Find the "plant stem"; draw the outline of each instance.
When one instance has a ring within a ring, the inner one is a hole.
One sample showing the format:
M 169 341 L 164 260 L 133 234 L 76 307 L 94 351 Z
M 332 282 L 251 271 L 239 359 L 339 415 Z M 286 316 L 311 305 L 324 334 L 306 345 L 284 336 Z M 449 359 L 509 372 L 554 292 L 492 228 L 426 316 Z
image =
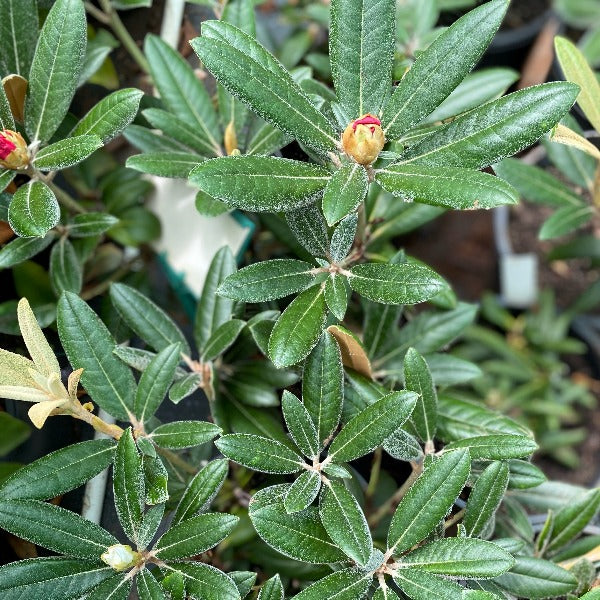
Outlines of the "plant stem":
M 379 479 L 381 469 L 382 455 L 382 448 L 380 447 L 375 450 L 371 469 L 370 478 L 365 492 L 365 496 L 367 504 L 370 503 L 376 491 Z
M 178 467 L 182 470 L 190 474 L 196 474 L 199 470 L 193 466 L 186 461 L 178 455 L 170 450 L 160 447 L 156 447 L 156 452 L 166 459 L 174 466 Z
M 111 284 L 130 272 L 132 265 L 138 260 L 138 256 L 125 263 L 111 275 L 111 276 L 85 291 L 79 295 L 82 299 L 87 301 L 94 297 L 103 293 L 109 288 Z
M 57 199 L 62 205 L 76 213 L 82 214 L 87 212 L 79 203 L 66 192 L 59 187 L 53 183 L 48 183 L 49 187 L 51 188 L 55 195 Z
M 463 508 L 450 518 L 446 521 L 444 523 L 444 530 L 448 529 L 462 519 L 466 511 L 467 510 Z

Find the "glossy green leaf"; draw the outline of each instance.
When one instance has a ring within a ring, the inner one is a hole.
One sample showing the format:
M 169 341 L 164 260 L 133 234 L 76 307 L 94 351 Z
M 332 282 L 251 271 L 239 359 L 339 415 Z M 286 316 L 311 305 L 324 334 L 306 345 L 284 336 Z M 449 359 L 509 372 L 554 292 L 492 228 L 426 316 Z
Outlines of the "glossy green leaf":
M 536 466 L 524 460 L 513 459 L 508 461 L 510 474 L 508 487 L 511 489 L 526 489 L 536 487 L 548 480 L 543 472 Z
M 383 442 L 382 447 L 390 456 L 399 460 L 408 461 L 420 461 L 423 456 L 423 451 L 418 441 L 412 436 L 402 429 L 398 429 Z
M 351 268 L 348 278 L 351 288 L 369 300 L 386 304 L 416 304 L 431 299 L 445 287 L 443 280 L 432 270 L 427 267 L 406 263 L 402 264 L 364 263 Z
M 327 278 L 324 292 L 325 296 L 325 300 L 328 308 L 338 320 L 343 321 L 347 308 L 349 299 L 349 295 L 345 277 L 334 273 Z
M 135 383 L 131 370 L 112 353 L 115 342 L 107 328 L 93 311 L 82 299 L 70 292 L 63 292 L 57 307 L 57 322 L 60 339 L 69 360 L 74 369 L 83 368 L 81 382 L 94 402 L 115 417 L 125 420 L 132 414 L 135 395 Z
M 30 139 L 45 142 L 51 138 L 65 117 L 75 92 L 84 60 L 86 43 L 86 22 L 84 6 L 80 0 L 57 0 L 53 5 L 42 27 L 28 79 L 29 85 L 25 105 L 25 127 Z
M 300 244 L 312 255 L 326 257 L 329 247 L 329 237 L 327 228 L 327 224 L 317 203 L 315 203 L 300 209 L 286 212 L 285 216 L 287 224 Z
M 217 292 L 219 296 L 247 302 L 262 302 L 281 298 L 302 291 L 314 280 L 313 268 L 309 263 L 293 259 L 275 259 L 266 261 L 254 263 L 227 277 L 218 288 Z
M 284 506 L 287 513 L 289 514 L 305 510 L 316 498 L 321 488 L 321 476 L 315 471 L 311 470 L 307 470 L 300 475 L 289 488 L 284 500 Z
M 53 288 L 58 297 L 64 291 L 68 291 L 77 294 L 81 291 L 83 275 L 80 263 L 74 248 L 70 241 L 66 238 L 62 236 L 57 243 L 53 245 L 50 256 L 50 276 Z
M 116 443 L 112 440 L 91 440 L 72 445 L 50 453 L 23 467 L 0 485 L 0 494 L 4 500 L 23 499 L 35 499 L 44 500 L 56 497 L 78 487 L 102 471 L 112 462 Z
M 486 173 L 454 167 L 429 166 L 394 164 L 377 171 L 376 181 L 387 191 L 407 202 L 418 202 L 458 210 L 487 209 L 518 202 L 518 194 L 511 186 L 502 180 Z
M 132 578 L 129 578 L 122 574 L 117 574 L 111 578 L 102 582 L 99 586 L 94 589 L 90 594 L 86 596 L 86 600 L 128 600 L 133 581 Z
M 257 600 L 284 600 L 284 590 L 280 578 L 277 573 L 275 576 L 265 582 L 262 586 L 258 595 Z
M 316 345 L 322 333 L 326 316 L 326 308 L 323 290 L 320 286 L 315 286 L 303 292 L 295 298 L 281 315 L 273 328 L 268 344 L 269 356 L 276 367 L 281 368 L 293 365 L 304 359 Z
M 121 133 L 135 118 L 143 93 L 139 90 L 132 88 L 123 88 L 108 95 L 95 105 L 78 123 L 72 131 L 73 136 L 89 135 L 99 137 L 104 145 Z
M 138 548 L 143 549 L 147 547 L 156 534 L 161 524 L 164 515 L 165 507 L 165 503 L 160 503 L 148 508 L 143 516 L 141 524 L 138 531 Z M 142 445 L 138 439 L 138 447 L 142 450 Z
M 164 592 L 152 573 L 146 569 L 142 569 L 137 575 L 135 580 L 136 582 L 136 589 L 139 599 L 140 600 L 166 600 Z
M 76 215 L 68 226 L 69 232 L 69 236 L 73 238 L 90 237 L 102 234 L 120 221 L 117 218 L 110 214 L 95 212 L 97 213 L 85 213 Z
M 202 24 L 202 37 L 192 40 L 191 44 L 198 56 L 221 84 L 263 118 L 302 143 L 321 151 L 330 151 L 335 149 L 338 142 L 337 136 L 331 125 L 323 115 L 315 108 L 301 89 L 278 61 L 253 38 L 230 24 L 214 21 L 207 21 Z
M 449 386 L 462 384 L 482 376 L 483 372 L 476 364 L 449 354 L 436 353 L 425 357 L 434 382 L 438 386 Z
M 140 377 L 134 403 L 134 412 L 138 420 L 143 423 L 152 417 L 164 399 L 173 380 L 180 356 L 180 344 L 176 343 L 165 347 L 152 359 Z
M 346 555 L 358 564 L 363 566 L 368 562 L 373 549 L 373 545 L 369 528 L 363 512 L 355 497 L 349 492 L 343 484 L 330 480 L 322 489 L 319 505 L 319 511 L 322 523 L 331 538 Z
M 187 420 L 185 421 L 175 421 L 156 427 L 149 436 L 157 445 L 164 448 L 179 449 L 187 448 L 203 444 L 210 441 L 220 434 L 221 430 L 217 425 L 203 421 L 197 421 Z
M 292 137 L 276 128 L 269 123 L 266 123 L 258 129 L 248 142 L 247 147 L 246 154 L 253 155 L 262 155 L 269 156 L 288 144 L 292 141 Z
M 404 377 L 406 389 L 418 394 L 419 398 L 411 417 L 411 421 L 420 438 L 426 442 L 434 440 L 437 424 L 437 395 L 428 366 L 424 358 L 413 348 L 409 348 L 404 359 Z
M 298 600 L 321 600 L 325 598 L 331 598 L 337 600 L 360 600 L 366 597 L 366 593 L 370 586 L 372 577 L 371 575 L 357 569 L 347 569 L 335 572 L 320 579 L 305 589 L 294 597 Z
M 472 537 L 477 537 L 483 534 L 487 525 L 494 515 L 502 499 L 507 488 L 509 477 L 509 469 L 507 464 L 503 462 L 493 462 L 484 470 L 475 483 L 469 496 L 465 515 L 463 521 L 467 534 Z
M 10 184 L 16 176 L 17 172 L 10 170 L 2 170 L 0 173 L 0 190 L 4 191 Z M 5 216 L 2 220 L 6 220 Z
M 203 160 L 199 155 L 190 153 L 173 151 L 162 151 L 160 152 L 152 152 L 131 156 L 126 160 L 126 166 L 146 174 L 169 178 L 187 178 L 191 171 Z
M 281 403 L 284 418 L 289 431 L 292 438 L 302 452 L 304 456 L 311 458 L 319 455 L 319 443 L 317 431 L 308 411 L 302 402 L 293 394 L 287 390 L 284 390 Z
M 26 440 L 27 440 L 31 433 L 30 427 L 23 421 L 13 416 L 4 410 L 0 415 L 0 428 L 4 434 L 0 441 L 0 457 L 3 457 L 16 448 Z
M 225 352 L 235 341 L 247 323 L 239 319 L 233 319 L 225 323 L 220 326 L 209 339 L 203 354 L 203 359 L 208 361 L 213 360 Z
M 198 472 L 188 485 L 175 511 L 172 523 L 176 524 L 189 518 L 201 511 L 207 510 L 211 503 L 223 484 L 227 476 L 228 470 L 228 461 L 223 459 L 218 459 L 210 462 Z
M 31 181 L 17 189 L 10 204 L 8 213 L 9 223 L 14 232 L 21 237 L 44 237 L 48 231 L 58 224 L 60 217 L 60 208 L 53 192 L 46 184 L 40 181 Z
M 331 238 L 330 252 L 331 258 L 335 263 L 341 263 L 348 255 L 354 243 L 357 229 L 358 219 L 358 215 L 354 213 L 343 218 L 334 229 Z
M 447 579 L 429 573 L 420 569 L 412 568 L 399 570 L 394 577 L 394 581 L 411 600 L 430 600 L 435 597 L 438 600 L 455 600 L 462 599 L 464 588 L 457 583 Z
M 39 33 L 38 26 L 38 8 L 35 0 L 1 0 L 0 5 L 0 13 L 3 17 L 0 21 L 0 54 L 8 72 L 16 74 L 26 78 L 28 77 Z M 2 127 L 5 128 L 14 129 L 14 127 Z
M 125 322 L 133 329 L 135 333 L 153 348 L 159 351 L 170 345 L 179 343 L 184 354 L 190 355 L 190 349 L 185 338 L 173 320 L 157 305 L 136 289 L 121 283 L 115 283 L 111 285 L 110 292 L 111 301 Z
M 355 163 L 346 165 L 339 169 L 334 174 L 329 180 L 324 190 L 322 204 L 323 213 L 327 221 L 330 226 L 334 224 L 358 208 L 366 195 L 368 187 L 368 180 L 366 171 L 362 166 Z
M 595 208 L 591 206 L 580 205 L 578 206 L 570 206 L 564 207 L 558 210 L 548 219 L 544 223 L 539 232 L 539 240 L 547 240 L 566 235 L 577 229 L 592 220 L 596 212 Z
M 523 458 L 528 456 L 537 450 L 538 446 L 531 438 L 521 435 L 501 434 L 503 435 L 492 435 L 476 436 L 465 439 L 454 441 L 446 445 L 444 449 L 468 448 L 472 458 L 475 460 L 479 459 L 490 460 L 499 460 L 515 458 Z
M 409 418 L 415 407 L 417 399 L 417 394 L 407 391 L 398 391 L 389 393 L 367 407 L 345 425 L 329 447 L 328 457 L 335 462 L 346 462 L 367 454 L 383 443 L 387 438 Z
M 97 135 L 78 135 L 80 136 L 66 138 L 56 142 L 39 150 L 32 162 L 34 167 L 42 171 L 54 171 L 64 169 L 72 166 L 81 162 L 87 158 L 96 150 L 102 146 L 102 141 Z
M 245 598 L 250 592 L 255 583 L 257 576 L 257 574 L 251 571 L 229 571 L 228 574 L 235 583 L 242 598 Z M 238 3 L 238 0 L 234 0 L 233 4 L 234 3 Z
M 185 582 L 185 591 L 193 598 L 202 598 L 202 600 L 240 600 L 240 595 L 236 586 L 232 579 L 220 570 L 210 565 L 197 562 L 179 562 L 171 563 L 165 570 L 168 572 L 178 572 L 182 574 Z
M 396 553 L 409 549 L 416 543 L 424 539 L 439 523 L 449 511 L 466 483 L 470 470 L 470 457 L 467 450 L 459 450 L 454 452 L 448 452 L 430 465 L 424 471 L 410 488 L 399 504 L 393 517 L 388 534 L 388 547 L 393 548 Z
M 492 40 L 501 23 L 508 6 L 506 0 L 494 0 L 466 14 L 440 35 L 433 42 L 418 58 L 399 84 L 384 107 L 382 121 L 384 132 L 388 138 L 395 139 L 421 121 L 444 101 L 475 65 Z
M 283 212 L 293 210 L 311 204 L 325 187 L 329 178 L 329 171 L 317 165 L 283 158 L 260 156 L 230 156 L 230 157 L 208 160 L 198 165 L 190 174 L 189 181 L 211 196 L 227 203 L 229 206 L 255 212 Z
M 232 530 L 240 519 L 232 515 L 221 513 L 205 513 L 190 518 L 171 527 L 156 543 L 154 547 L 157 556 L 162 560 L 173 560 L 195 556 L 215 546 L 225 538 Z

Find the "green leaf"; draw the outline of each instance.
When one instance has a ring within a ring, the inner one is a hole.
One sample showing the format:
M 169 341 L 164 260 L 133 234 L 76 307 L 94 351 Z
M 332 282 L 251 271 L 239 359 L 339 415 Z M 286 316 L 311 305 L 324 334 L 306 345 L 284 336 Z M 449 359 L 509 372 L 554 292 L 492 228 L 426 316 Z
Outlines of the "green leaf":
M 202 421 L 188 421 L 175 421 L 156 427 L 149 436 L 157 445 L 164 448 L 177 449 L 187 448 L 203 444 L 212 440 L 221 433 L 221 429 L 214 424 Z
M 245 598 L 250 592 L 255 583 L 257 576 L 257 574 L 251 571 L 230 571 L 228 574 L 235 583 L 239 591 L 242 598 Z M 228 6 L 238 3 L 238 0 L 234 0 L 233 2 L 228 4 Z
M 307 470 L 300 475 L 289 488 L 284 500 L 284 505 L 285 509 L 288 514 L 294 513 L 305 510 L 316 498 L 321 488 L 321 476 L 315 471 L 311 470 Z
M 145 495 L 142 461 L 139 455 L 132 435 L 131 428 L 128 428 L 120 438 L 115 455 L 113 480 L 115 505 L 121 526 L 130 539 L 136 540 L 139 528 L 142 520 Z
M 420 438 L 425 442 L 434 441 L 437 424 L 437 395 L 428 366 L 423 357 L 413 348 L 409 348 L 404 359 L 404 377 L 406 389 L 418 394 L 419 398 L 411 417 L 411 421 Z
M 228 206 L 255 212 L 284 212 L 300 208 L 312 203 L 325 187 L 329 178 L 329 172 L 321 166 L 299 161 L 274 157 L 258 156 L 230 156 L 225 158 L 212 159 L 199 164 L 189 175 L 189 181 L 211 196 L 227 203 Z
M 212 335 L 207 342 L 206 347 L 203 353 L 202 357 L 204 361 L 210 361 L 215 359 L 226 351 L 235 341 L 247 323 L 239 319 L 233 319 L 222 324 Z
M 454 441 L 446 445 L 444 449 L 468 448 L 472 458 L 475 460 L 498 460 L 527 457 L 533 453 L 539 447 L 531 438 L 521 435 L 502 434 L 504 435 L 489 435 L 470 437 L 466 439 Z
M 478 378 L 482 376 L 483 372 L 478 366 L 471 362 L 448 354 L 435 353 L 428 356 L 426 360 L 434 382 L 438 386 L 449 386 L 462 384 Z
M 443 280 L 432 270 L 427 267 L 408 263 L 399 264 L 385 263 L 364 263 L 353 267 L 348 278 L 351 288 L 369 300 L 386 304 L 416 304 L 431 299 L 445 287 Z
M 402 429 L 398 429 L 383 442 L 382 447 L 390 456 L 399 460 L 408 461 L 421 461 L 423 456 L 423 451 L 418 441 L 412 436 Z
M 229 207 L 224 203 L 213 198 L 199 189 L 195 198 L 195 207 L 199 214 L 204 216 L 213 217 L 218 216 L 229 211 Z
M 286 222 L 298 241 L 311 255 L 326 257 L 329 247 L 329 238 L 327 228 L 327 224 L 320 209 L 316 203 L 303 208 L 285 213 Z
M 258 534 L 266 543 L 285 556 L 306 562 L 320 564 L 333 563 L 346 560 L 345 556 L 330 539 L 319 518 L 317 507 L 310 507 L 303 511 L 290 514 L 286 511 L 283 503 L 289 488 L 289 485 L 278 485 L 266 488 L 256 493 L 253 497 L 249 507 L 249 513 L 252 523 Z
M 187 487 L 175 511 L 173 518 L 172 523 L 176 524 L 189 518 L 201 511 L 207 510 L 211 503 L 223 484 L 227 476 L 228 470 L 228 461 L 224 459 L 217 459 L 210 462 L 197 473 Z
M 577 229 L 591 220 L 595 214 L 595 208 L 591 206 L 580 205 L 578 206 L 570 206 L 564 207 L 558 210 L 548 219 L 544 223 L 539 232 L 539 240 L 546 240 L 566 235 Z
M 70 167 L 83 161 L 95 151 L 102 146 L 102 141 L 97 135 L 79 135 L 79 136 L 62 139 L 54 143 L 39 150 L 32 162 L 34 167 L 43 171 L 54 171 L 64 169 Z
M 221 134 L 216 113 L 210 97 L 203 84 L 198 78 L 188 63 L 182 58 L 178 52 L 157 36 L 148 34 L 145 41 L 144 50 L 149 63 L 152 78 L 159 92 L 163 104 L 182 121 L 188 124 L 189 128 L 202 138 L 211 149 L 213 155 L 222 155 L 220 144 Z
M 326 308 L 323 290 L 320 286 L 315 286 L 304 291 L 293 300 L 279 318 L 273 328 L 269 341 L 269 356 L 277 368 L 288 367 L 297 363 L 304 359 L 316 345 L 322 333 L 326 317 Z
M 29 84 L 25 106 L 25 128 L 31 140 L 45 142 L 51 138 L 66 115 L 77 87 L 84 61 L 86 42 L 86 20 L 84 6 L 80 0 L 57 0 L 53 5 L 42 27 L 28 79 Z
M 99 586 L 94 589 L 90 594 L 86 596 L 86 600 L 128 600 L 131 588 L 134 580 L 122 574 L 117 574 L 111 578 L 102 582 Z
M 336 134 L 328 120 L 314 107 L 306 95 L 279 62 L 262 46 L 250 36 L 233 26 L 223 22 L 213 21 L 205 21 L 202 25 L 202 37 L 195 39 L 190 42 L 195 52 L 215 77 L 227 90 L 246 104 L 264 119 L 308 146 L 320 151 L 334 151 L 339 143 Z
M 337 600 L 360 600 L 364 598 L 371 583 L 372 575 L 357 569 L 347 569 L 335 572 L 317 581 L 295 596 L 296 600 L 322 600 L 325 598 L 329 598 Z
M 160 152 L 152 152 L 131 156 L 126 160 L 126 166 L 144 173 L 169 178 L 187 178 L 190 173 L 203 159 L 199 155 L 190 153 L 173 151 L 162 151 Z
M 323 213 L 329 226 L 334 224 L 358 208 L 366 195 L 368 187 L 368 179 L 366 171 L 362 166 L 355 163 L 356 164 L 348 164 L 337 170 L 329 180 L 324 190 L 322 204 Z M 381 3 L 387 0 L 380 0 Z
M 210 337 L 221 325 L 230 319 L 233 308 L 233 301 L 228 298 L 217 296 L 217 289 L 222 282 L 236 271 L 236 263 L 229 246 L 224 246 L 216 252 L 209 268 L 198 304 L 194 326 L 194 336 L 199 353 L 203 352 Z
M 156 543 L 154 547 L 157 556 L 162 560 L 173 560 L 191 557 L 202 553 L 218 544 L 233 530 L 239 519 L 232 515 L 221 513 L 208 513 L 192 517 L 171 527 Z
M 421 121 L 444 101 L 475 65 L 492 40 L 501 23 L 508 6 L 507 0 L 493 0 L 466 14 L 435 39 L 427 49 L 423 51 L 401 81 L 384 107 L 382 121 L 384 132 L 388 138 L 395 139 Z
M 339 101 L 349 120 L 354 120 L 367 113 L 378 114 L 383 100 L 389 96 L 392 85 L 392 66 L 394 51 L 394 20 L 395 6 L 393 0 L 367 0 L 360 2 L 349 0 L 333 0 L 331 7 L 329 48 L 334 86 Z
M 510 473 L 508 488 L 513 489 L 526 489 L 536 487 L 547 481 L 547 479 L 543 472 L 536 466 L 526 461 L 513 459 L 513 460 L 508 461 Z
M 60 340 L 70 362 L 74 369 L 84 368 L 81 380 L 82 384 L 94 402 L 117 418 L 128 420 L 132 413 L 135 394 L 135 383 L 131 370 L 112 353 L 115 342 L 107 328 L 93 311 L 82 299 L 70 292 L 63 292 L 57 307 L 57 323 Z
M 209 565 L 197 562 L 180 562 L 170 565 L 165 565 L 165 570 L 182 573 L 185 581 L 185 591 L 193 598 L 202 598 L 202 600 L 240 600 L 240 595 L 236 586 L 232 579 L 221 571 Z
M 494 580 L 498 585 L 512 594 L 532 600 L 564 595 L 573 590 L 577 585 L 576 577 L 568 571 L 551 562 L 531 557 L 519 556 L 516 559 L 516 564 L 511 571 L 500 576 Z
M 142 519 L 142 522 L 138 531 L 138 549 L 145 549 L 152 540 L 156 534 L 163 518 L 165 509 L 165 503 L 159 503 L 149 508 L 145 513 Z M 138 447 L 142 447 L 138 439 Z
M 367 407 L 347 423 L 333 441 L 328 452 L 328 458 L 335 462 L 347 462 L 369 453 L 379 446 L 397 429 L 409 418 L 415 407 L 417 399 L 417 394 L 406 391 L 399 391 L 389 393 Z
M 293 394 L 286 389 L 283 394 L 281 403 L 284 417 L 289 431 L 292 438 L 304 455 L 311 458 L 319 455 L 319 443 L 315 426 L 312 421 L 309 412 L 300 400 Z
M 161 459 L 156 456 L 144 455 L 142 458 L 145 494 L 144 503 L 151 506 L 163 504 L 169 499 L 168 486 L 168 473 Z M 148 528 L 151 523 L 144 523 L 146 515 L 142 514 L 142 519 L 137 530 L 136 539 L 137 545 L 141 547 L 143 544 L 139 541 L 142 537 L 146 540 L 149 533 Z
M 4 456 L 16 448 L 30 436 L 31 430 L 26 423 L 4 411 L 0 413 L 0 430 L 4 433 L 0 441 L 0 457 Z
M 438 600 L 455 600 L 462 599 L 464 588 L 458 584 L 450 580 L 440 577 L 438 577 L 420 569 L 409 568 L 398 570 L 394 576 L 394 580 L 404 593 L 412 600 L 430 600 L 435 597 Z
M 0 190 L 4 191 L 10 184 L 16 176 L 18 174 L 14 171 L 10 170 L 0 170 Z M 2 220 L 6 220 L 5 216 Z M 0 88 L 1 90 L 1 85 Z
M 180 330 L 170 317 L 157 305 L 144 295 L 134 288 L 120 283 L 111 284 L 110 293 L 111 301 L 123 319 L 139 337 L 154 349 L 159 351 L 173 344 L 180 344 L 182 353 L 189 355 L 191 352 L 188 344 Z
M 0 527 L 23 539 L 29 540 L 40 546 L 65 555 L 80 558 L 86 558 L 97 562 L 101 554 L 110 546 L 119 543 L 117 539 L 100 526 L 85 519 L 75 513 L 52 504 L 36 500 L 20 500 L 0 500 Z
M 303 402 L 317 430 L 319 442 L 322 446 L 336 429 L 340 420 L 343 401 L 343 369 L 340 349 L 335 339 L 329 332 L 324 331 L 318 343 L 306 360 L 302 385 Z
M 225 435 L 214 443 L 217 447 L 227 458 L 254 470 L 269 473 L 294 473 L 300 471 L 302 467 L 302 458 L 288 447 L 273 439 L 251 434 L 238 433 Z
M 114 575 L 114 570 L 108 566 L 86 560 L 56 557 L 47 557 L 16 561 L 0 567 L 0 594 L 8 599 L 27 598 L 44 598 L 44 600 L 74 600 L 80 597 L 106 579 Z
M 153 416 L 164 399 L 173 380 L 180 356 L 180 344 L 176 343 L 165 347 L 152 359 L 140 377 L 134 403 L 134 412 L 139 422 L 144 423 Z
M 61 237 L 57 243 L 53 245 L 50 256 L 50 276 L 53 288 L 58 297 L 64 291 L 68 291 L 77 294 L 81 291 L 83 275 L 80 263 L 74 248 L 70 241 L 65 237 Z
M 479 169 L 493 164 L 526 148 L 536 141 L 563 117 L 573 104 L 578 90 L 572 83 L 554 82 L 524 89 L 477 108 L 447 124 L 440 127 L 407 150 L 400 158 L 399 165 L 415 164 L 433 167 L 454 167 Z
M 509 477 L 509 469 L 507 464 L 503 462 L 493 462 L 484 470 L 475 483 L 470 493 L 463 522 L 468 536 L 475 537 L 481 536 L 486 529 L 487 525 L 494 515 L 502 499 L 507 488 Z
M 125 88 L 116 91 L 105 97 L 92 108 L 78 123 L 73 130 L 71 135 L 76 136 L 86 135 L 99 137 L 104 145 L 121 133 L 133 120 L 136 116 L 143 92 L 133 88 Z
M 105 469 L 113 460 L 115 445 L 114 440 L 91 440 L 68 446 L 53 452 L 23 467 L 0 485 L 0 494 L 3 500 L 24 499 L 35 499 L 44 500 L 56 497 L 78 487 Z
M 60 217 L 60 208 L 54 194 L 46 184 L 40 181 L 31 181 L 17 189 L 10 204 L 8 214 L 10 226 L 16 234 L 22 237 L 44 237 L 48 231 L 58 224 Z
M 358 564 L 364 566 L 368 561 L 373 550 L 373 545 L 369 528 L 365 516 L 356 499 L 346 488 L 343 484 L 330 480 L 322 489 L 319 505 L 319 511 L 322 523 L 331 538 L 345 554 Z
M 341 263 L 348 255 L 353 245 L 355 239 L 358 221 L 358 215 L 354 213 L 343 218 L 332 232 L 330 249 L 331 259 L 336 263 Z
M 314 279 L 313 268 L 309 263 L 293 259 L 275 259 L 252 264 L 228 276 L 218 288 L 217 295 L 245 302 L 261 302 L 278 299 L 304 290 Z
M 508 204 L 516 204 L 519 198 L 517 192 L 508 184 L 502 180 L 486 173 L 461 168 L 449 167 L 394 164 L 377 171 L 376 180 L 384 189 L 405 201 L 411 201 L 458 210 L 487 209 Z
M 578 85 L 581 90 L 577 98 L 577 102 L 596 131 L 600 131 L 600 84 L 595 74 L 582 53 L 573 43 L 564 37 L 559 36 L 555 38 L 555 45 L 556 55 L 567 80 Z
M 445 538 L 426 544 L 402 557 L 401 563 L 428 572 L 456 577 L 463 577 L 471 579 L 486 578 L 497 576 L 509 570 L 515 563 L 513 557 L 499 546 L 488 541 L 466 538 Z
M 262 586 L 258 595 L 257 600 L 284 600 L 284 590 L 280 578 L 277 573 L 275 576 L 265 582 Z
M 139 600 L 166 600 L 164 592 L 154 576 L 148 569 L 143 569 L 136 575 L 136 588 Z
M 408 549 L 425 538 L 439 523 L 446 515 L 451 508 L 467 481 L 470 470 L 470 455 L 465 449 L 444 454 L 430 465 L 424 471 L 410 488 L 399 504 L 392 519 L 388 535 L 388 547 L 393 548 L 395 553 L 399 553 Z
M 39 32 L 38 25 L 38 8 L 35 0 L 1 0 L 0 5 L 0 13 L 2 17 L 0 21 L 0 54 L 8 73 L 14 73 L 25 78 L 29 76 L 30 67 L 33 57 Z M 14 127 L 2 127 L 5 128 L 14 129 Z
M 97 212 L 79 214 L 74 217 L 72 221 L 68 224 L 69 236 L 73 238 L 92 237 L 103 233 L 119 222 L 119 219 L 109 214 Z
M 326 279 L 325 290 L 325 300 L 328 308 L 338 320 L 343 321 L 347 308 L 349 299 L 349 295 L 345 277 L 334 273 L 333 273 Z

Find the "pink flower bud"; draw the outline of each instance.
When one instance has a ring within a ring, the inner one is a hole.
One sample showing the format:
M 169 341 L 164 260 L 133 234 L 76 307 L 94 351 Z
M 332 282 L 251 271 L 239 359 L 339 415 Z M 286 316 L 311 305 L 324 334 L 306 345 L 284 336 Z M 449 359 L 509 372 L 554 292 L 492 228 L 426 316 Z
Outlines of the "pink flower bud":
M 29 156 L 26 142 L 20 134 L 11 130 L 3 130 L 0 134 L 0 165 L 8 169 L 18 170 L 26 168 L 29 164 Z
M 376 160 L 385 143 L 385 139 L 380 120 L 372 114 L 367 113 L 349 124 L 343 133 L 342 138 L 342 146 L 347 155 L 354 159 L 358 163 L 364 165 L 369 165 Z

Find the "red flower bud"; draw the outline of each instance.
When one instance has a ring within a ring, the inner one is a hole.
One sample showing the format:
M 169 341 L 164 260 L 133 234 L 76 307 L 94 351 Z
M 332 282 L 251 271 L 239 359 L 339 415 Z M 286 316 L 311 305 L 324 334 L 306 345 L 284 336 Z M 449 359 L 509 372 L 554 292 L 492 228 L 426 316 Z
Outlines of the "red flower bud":
M 0 134 L 0 165 L 6 168 L 15 170 L 26 168 L 29 164 L 29 156 L 26 142 L 20 134 L 11 130 L 3 130 Z
M 385 143 L 385 139 L 380 120 L 373 115 L 367 113 L 349 124 L 343 133 L 342 138 L 342 146 L 347 155 L 354 159 L 358 163 L 364 165 L 369 165 L 376 160 Z

